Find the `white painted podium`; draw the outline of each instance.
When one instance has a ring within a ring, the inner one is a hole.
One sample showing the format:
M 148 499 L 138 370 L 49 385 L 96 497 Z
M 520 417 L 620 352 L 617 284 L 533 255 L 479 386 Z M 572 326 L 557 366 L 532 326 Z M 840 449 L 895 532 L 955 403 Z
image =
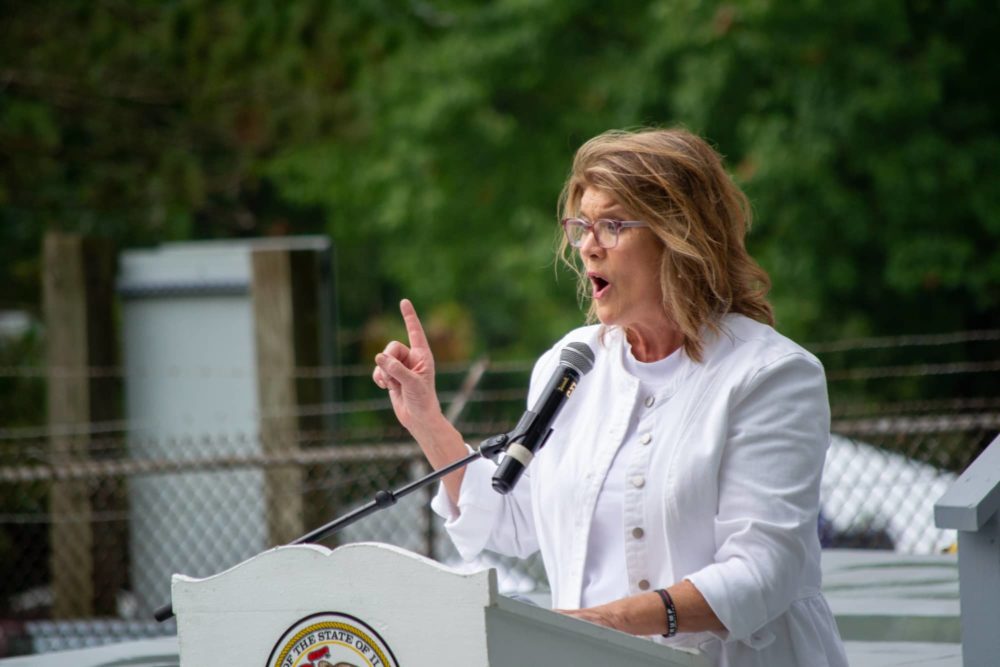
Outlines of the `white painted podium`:
M 673 649 L 498 595 L 495 570 L 463 575 L 418 555 L 387 545 L 364 543 L 343 546 L 333 551 L 317 545 L 285 546 L 269 550 L 218 575 L 200 580 L 175 574 L 172 581 L 172 600 L 177 619 L 181 666 L 258 664 L 270 667 L 523 667 L 532 665 L 706 667 L 708 663 L 700 654 Z

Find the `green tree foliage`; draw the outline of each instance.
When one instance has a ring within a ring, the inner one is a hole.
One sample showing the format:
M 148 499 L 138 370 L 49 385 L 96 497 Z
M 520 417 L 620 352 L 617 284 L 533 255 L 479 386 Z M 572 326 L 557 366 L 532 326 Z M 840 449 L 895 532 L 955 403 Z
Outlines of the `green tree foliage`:
M 1000 166 L 1000 111 L 992 91 L 1000 78 L 1000 62 L 988 55 L 988 43 L 1000 24 L 995 13 L 981 13 L 972 3 L 874 2 L 751 4 L 715 11 L 714 36 L 685 62 L 686 80 L 674 89 L 675 109 L 727 147 L 757 207 L 760 256 L 775 277 L 777 309 L 786 323 L 810 336 L 972 328 L 996 325 L 1000 294 L 1000 256 L 995 251 L 1000 225 L 1000 187 L 993 175 Z
M 325 231 L 336 241 L 342 324 L 361 335 L 365 324 L 391 316 L 398 296 L 408 295 L 423 309 L 463 307 L 472 317 L 479 346 L 518 355 L 536 352 L 580 319 L 571 278 L 552 265 L 558 191 L 577 145 L 606 128 L 682 124 L 714 141 L 755 203 L 756 225 L 749 245 L 775 279 L 774 299 L 782 329 L 799 339 L 996 327 L 1000 303 L 1000 125 L 994 35 L 1000 34 L 1000 15 L 982 3 L 906 0 L 784 3 L 766 0 L 625 2 L 612 15 L 604 5 L 565 0 L 293 2 L 183 0 L 169 3 L 81 2 L 6 4 L 0 52 L 0 270 L 5 272 L 0 300 L 31 301 L 39 232 L 46 224 L 112 235 L 126 245 L 171 239 Z
M 268 156 L 286 145 L 304 146 L 341 124 L 340 91 L 344 86 L 343 35 L 329 33 L 332 28 L 349 29 L 343 22 L 322 20 L 328 9 L 325 3 L 204 2 L 188 0 L 170 3 L 66 0 L 58 2 L 5 3 L 0 41 L 0 254 L 6 274 L 0 297 L 3 302 L 37 302 L 37 258 L 42 230 L 52 227 L 114 238 L 123 247 L 178 239 L 244 236 L 322 229 L 321 215 L 293 208 L 277 197 L 258 172 Z

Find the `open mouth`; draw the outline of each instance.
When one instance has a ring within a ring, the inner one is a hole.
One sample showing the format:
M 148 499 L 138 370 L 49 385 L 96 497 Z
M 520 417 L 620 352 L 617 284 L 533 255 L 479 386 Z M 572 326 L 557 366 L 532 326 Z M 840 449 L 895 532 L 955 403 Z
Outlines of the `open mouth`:
M 594 299 L 601 299 L 610 287 L 610 282 L 601 275 L 591 272 L 587 274 L 592 284 L 592 295 Z

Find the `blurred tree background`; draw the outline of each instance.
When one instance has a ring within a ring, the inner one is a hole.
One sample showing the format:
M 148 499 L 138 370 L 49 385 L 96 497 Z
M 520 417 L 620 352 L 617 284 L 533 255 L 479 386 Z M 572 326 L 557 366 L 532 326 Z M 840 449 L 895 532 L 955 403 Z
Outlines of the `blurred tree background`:
M 396 304 L 403 295 L 414 299 L 440 361 L 463 361 L 487 352 L 494 359 L 532 360 L 583 318 L 572 277 L 555 263 L 557 198 L 577 146 L 606 129 L 682 125 L 710 139 L 754 204 L 755 221 L 748 246 L 772 276 L 779 330 L 801 342 L 1000 329 L 1000 15 L 995 4 L 965 0 L 660 0 L 605 2 L 572 0 L 0 0 L 0 326 L 5 311 L 25 311 L 40 320 L 41 240 L 48 229 L 110 238 L 122 249 L 186 240 L 324 233 L 333 239 L 341 364 L 367 364 L 388 338 L 404 336 Z M 879 414 L 869 403 L 929 414 L 954 397 L 997 413 L 998 346 L 995 337 L 938 347 L 814 348 L 828 368 L 836 416 Z M 0 330 L 0 432 L 45 425 L 45 329 L 10 337 Z M 982 431 L 939 445 L 930 436 L 908 455 L 956 470 L 969 460 L 970 441 L 985 445 L 996 431 Z M 13 572 L 26 544 L 48 544 L 47 524 L 29 522 L 0 532 L 0 572 Z M 6 515 L 44 516 L 48 502 L 44 485 L 1 499 Z M 0 585 L 0 605 L 11 591 L 42 585 L 48 575 L 44 558 Z M 349 377 L 351 400 L 379 393 L 367 377 Z M 0 442 L 0 464 L 23 464 L 23 449 L 10 441 Z M 992 373 L 920 370 L 920 363 L 992 367 Z M 388 430 L 380 413 L 344 416 L 340 426 L 368 423 Z M 902 448 L 911 441 L 885 437 L 879 446 Z M 876 380 L 850 378 L 858 367 Z
M 965 0 L 846 0 L 841 3 L 677 0 L 607 3 L 554 0 L 266 1 L 258 0 L 63 0 L 56 2 L 4 2 L 0 27 L 0 308 L 38 309 L 40 239 L 47 228 L 112 237 L 122 248 L 173 240 L 325 233 L 335 241 L 343 362 L 363 360 L 371 343 L 398 330 L 397 298 L 408 295 L 436 326 L 462 334 L 447 357 L 489 350 L 493 356 L 531 358 L 582 318 L 570 277 L 553 264 L 557 195 L 577 145 L 607 128 L 683 125 L 711 140 L 754 202 L 756 221 L 748 244 L 774 279 L 773 297 L 782 331 L 799 340 L 1000 328 L 1000 60 L 994 55 L 1000 15 L 992 5 Z

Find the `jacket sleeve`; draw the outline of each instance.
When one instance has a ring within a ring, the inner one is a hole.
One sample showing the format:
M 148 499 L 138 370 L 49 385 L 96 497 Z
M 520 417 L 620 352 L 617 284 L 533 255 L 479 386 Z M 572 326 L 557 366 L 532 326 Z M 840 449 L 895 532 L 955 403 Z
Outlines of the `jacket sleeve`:
M 486 549 L 505 555 L 524 558 L 536 552 L 539 548 L 532 511 L 531 484 L 531 467 L 526 469 L 521 479 L 511 492 L 505 495 L 497 492 L 492 488 L 492 476 L 498 466 L 492 461 L 480 459 L 467 466 L 461 487 L 457 507 L 450 499 L 441 484 L 431 504 L 432 509 L 445 519 L 445 528 L 462 558 L 469 561 Z M 543 355 L 535 364 L 532 374 L 528 397 L 528 406 L 533 405 L 559 359 L 554 347 Z
M 784 612 L 801 593 L 802 575 L 809 559 L 818 547 L 817 527 L 820 481 L 826 451 L 829 445 L 829 406 L 824 374 L 820 363 L 805 353 L 790 353 L 761 368 L 735 391 L 729 417 L 728 439 L 720 461 L 718 510 L 714 522 L 715 562 L 688 576 L 729 631 L 726 640 L 747 640 L 755 631 Z

